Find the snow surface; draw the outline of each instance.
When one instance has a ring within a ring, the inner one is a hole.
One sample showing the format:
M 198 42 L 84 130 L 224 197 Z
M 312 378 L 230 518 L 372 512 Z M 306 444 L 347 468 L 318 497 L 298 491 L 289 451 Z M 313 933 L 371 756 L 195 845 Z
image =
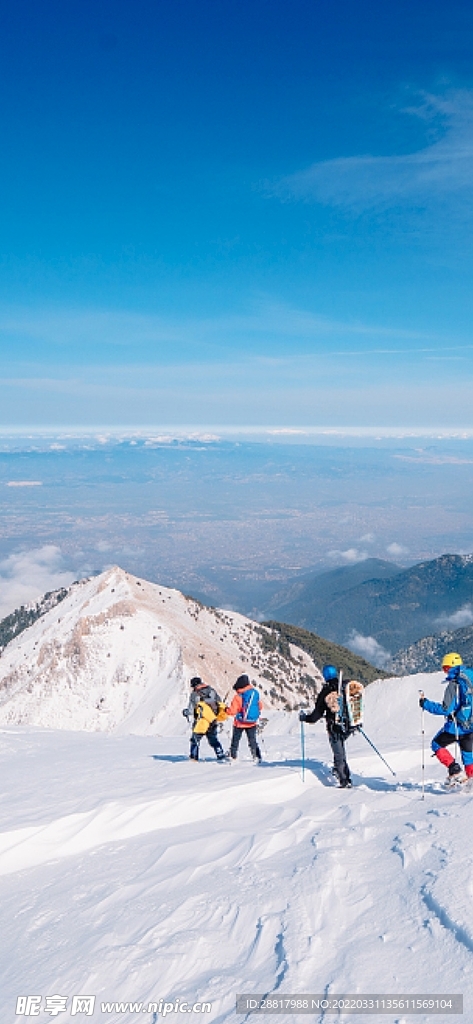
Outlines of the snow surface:
M 464 1020 L 472 1020 L 473 998 L 472 848 L 473 796 L 463 791 L 449 793 L 442 788 L 444 769 L 426 753 L 426 794 L 421 800 L 421 713 L 417 704 L 419 687 L 438 700 L 443 692 L 440 674 L 373 683 L 366 691 L 366 731 L 398 774 L 393 778 L 361 735 L 349 740 L 348 753 L 356 787 L 350 792 L 334 789 L 329 770 L 328 744 L 323 725 L 306 726 L 307 766 L 302 782 L 298 715 L 273 712 L 265 732 L 265 765 L 253 767 L 243 739 L 238 763 L 219 766 L 207 745 L 201 764 L 189 763 L 187 737 L 123 735 L 10 726 L 1 730 L 0 883 L 2 902 L 2 940 L 0 958 L 0 1021 L 13 1024 L 18 994 L 68 995 L 96 994 L 95 1021 L 130 1024 L 140 1018 L 136 1011 L 101 1013 L 100 1001 L 206 1000 L 212 1002 L 212 1014 L 189 1013 L 188 1020 L 235 1021 L 235 993 L 464 993 Z M 341 1021 L 456 1021 L 460 1017 L 398 1014 L 383 1017 L 342 1014 Z M 42 1012 L 37 1021 L 93 1019 L 65 1011 L 54 1017 Z M 338 1019 L 281 1014 L 276 1021 Z M 431 737 L 442 720 L 426 716 L 427 736 Z M 162 1017 L 140 1014 L 154 1023 Z

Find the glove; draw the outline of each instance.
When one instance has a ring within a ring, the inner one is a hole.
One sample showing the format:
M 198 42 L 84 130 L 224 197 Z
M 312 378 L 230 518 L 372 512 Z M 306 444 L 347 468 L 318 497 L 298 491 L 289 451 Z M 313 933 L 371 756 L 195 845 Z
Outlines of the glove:
M 299 715 L 299 720 L 302 722 L 306 721 L 306 713 L 302 710 L 300 710 Z
M 424 709 L 424 705 L 426 700 L 425 696 L 421 696 L 419 699 L 419 704 L 420 708 Z
M 189 717 L 189 711 L 187 708 L 182 710 L 182 714 L 188 721 Z

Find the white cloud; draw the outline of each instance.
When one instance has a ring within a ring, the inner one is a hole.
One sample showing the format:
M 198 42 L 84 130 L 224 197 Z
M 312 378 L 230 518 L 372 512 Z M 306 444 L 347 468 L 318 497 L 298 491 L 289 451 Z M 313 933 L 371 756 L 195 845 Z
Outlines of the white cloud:
M 95 548 L 98 552 L 102 553 L 106 553 L 112 550 L 112 543 L 102 540 L 95 543 Z
M 430 145 L 414 153 L 384 157 L 368 155 L 345 157 L 317 163 L 282 180 L 273 192 L 277 195 L 315 201 L 356 211 L 387 208 L 396 205 L 426 204 L 454 196 L 460 197 L 464 206 L 472 206 L 473 148 L 473 91 L 455 91 L 445 96 L 427 96 L 420 107 L 410 109 L 405 112 L 431 122 L 441 136 Z
M 391 654 L 377 642 L 375 638 L 371 636 L 365 636 L 353 630 L 350 635 L 346 645 L 355 653 L 363 657 L 377 667 L 383 669 L 389 668 L 391 660 Z
M 7 481 L 6 486 L 15 488 L 20 487 L 31 487 L 42 486 L 42 481 L 32 480 L 16 480 L 14 481 Z
M 473 609 L 471 603 L 467 603 L 451 615 L 441 615 L 436 621 L 443 628 L 451 628 L 455 629 L 464 627 L 473 624 Z
M 0 562 L 0 618 L 5 617 L 17 608 L 39 598 L 46 592 L 69 586 L 78 575 L 64 569 L 62 554 L 60 548 L 54 545 L 45 545 L 38 548 L 16 552 Z
M 401 557 L 409 553 L 409 549 L 408 548 L 396 542 L 394 542 L 385 547 L 388 554 L 394 557 Z
M 328 553 L 331 558 L 345 562 L 349 564 L 354 564 L 365 560 L 370 557 L 368 552 L 360 550 L 356 548 L 350 548 L 343 551 L 337 550 L 333 550 Z

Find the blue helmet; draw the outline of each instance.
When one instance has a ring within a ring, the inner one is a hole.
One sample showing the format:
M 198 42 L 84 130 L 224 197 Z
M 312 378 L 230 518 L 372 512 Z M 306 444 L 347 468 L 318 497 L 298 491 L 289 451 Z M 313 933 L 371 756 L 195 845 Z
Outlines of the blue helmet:
M 337 668 L 333 665 L 328 664 L 323 667 L 322 672 L 323 677 L 326 682 L 334 681 L 334 680 L 338 681 L 338 672 Z

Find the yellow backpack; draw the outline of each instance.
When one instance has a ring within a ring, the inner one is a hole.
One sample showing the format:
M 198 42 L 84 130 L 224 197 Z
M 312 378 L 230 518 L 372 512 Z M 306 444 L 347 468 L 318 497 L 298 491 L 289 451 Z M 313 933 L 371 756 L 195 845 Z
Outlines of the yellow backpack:
M 198 734 L 205 734 L 208 730 L 211 724 L 217 720 L 217 716 L 210 706 L 204 700 L 200 700 L 195 706 L 194 713 L 194 720 L 193 731 Z

